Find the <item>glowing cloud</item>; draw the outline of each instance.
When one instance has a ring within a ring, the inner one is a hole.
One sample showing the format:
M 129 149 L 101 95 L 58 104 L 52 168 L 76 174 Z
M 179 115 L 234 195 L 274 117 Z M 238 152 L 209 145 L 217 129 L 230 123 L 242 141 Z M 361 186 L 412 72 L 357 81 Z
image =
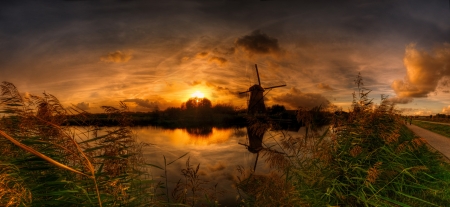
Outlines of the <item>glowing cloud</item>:
M 403 61 L 407 71 L 407 75 L 404 80 L 395 80 L 391 85 L 392 88 L 399 97 L 427 97 L 428 93 L 436 91 L 440 80 L 447 76 L 450 76 L 450 44 L 446 43 L 442 46 L 434 49 L 434 56 L 424 51 L 417 50 L 414 44 L 410 44 L 406 49 Z
M 448 107 L 444 107 L 442 110 L 442 113 L 445 114 L 449 114 L 450 116 L 450 104 Z
M 105 62 L 114 63 L 124 63 L 129 61 L 132 57 L 130 54 L 127 54 L 120 51 L 115 51 L 117 52 L 112 52 L 107 55 L 101 57 L 101 61 Z

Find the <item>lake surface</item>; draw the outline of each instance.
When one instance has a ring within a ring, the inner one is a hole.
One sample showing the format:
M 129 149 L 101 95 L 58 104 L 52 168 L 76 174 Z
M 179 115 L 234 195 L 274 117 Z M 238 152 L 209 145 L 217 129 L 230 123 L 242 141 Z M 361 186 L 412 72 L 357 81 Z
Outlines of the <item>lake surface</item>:
M 134 127 L 133 130 L 136 134 L 139 141 L 153 144 L 144 152 L 147 162 L 163 167 L 164 165 L 164 155 L 168 163 L 187 153 L 187 155 L 168 166 L 169 190 L 170 195 L 176 183 L 179 179 L 183 178 L 181 169 L 186 168 L 186 161 L 189 156 L 191 165 L 195 168 L 200 162 L 199 179 L 209 182 L 203 186 L 207 188 L 214 186 L 218 182 L 217 190 L 224 193 L 218 199 L 222 205 L 232 206 L 236 205 L 236 201 L 237 191 L 233 185 L 237 179 L 238 173 L 237 168 L 240 166 L 248 170 L 253 169 L 256 158 L 256 154 L 249 152 L 245 145 L 248 145 L 246 128 L 228 129 L 209 128 L 199 129 L 174 129 L 174 130 L 148 126 L 149 127 Z M 269 131 L 264 134 L 263 146 L 274 146 L 276 149 L 276 140 L 280 140 L 281 132 Z M 265 158 L 260 155 L 256 166 L 256 173 L 268 173 L 270 170 L 265 163 Z M 164 171 L 154 168 L 151 173 L 157 178 L 164 174 Z M 300 136 L 299 132 L 288 132 L 293 136 Z

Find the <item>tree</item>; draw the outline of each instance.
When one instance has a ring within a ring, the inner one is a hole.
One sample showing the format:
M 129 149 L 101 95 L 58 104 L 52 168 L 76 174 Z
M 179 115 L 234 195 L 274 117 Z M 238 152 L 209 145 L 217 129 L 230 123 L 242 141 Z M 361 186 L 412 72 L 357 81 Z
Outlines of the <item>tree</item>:
M 181 107 L 185 110 L 203 109 L 211 109 L 212 105 L 210 100 L 206 98 L 201 98 L 193 97 L 195 98 L 190 98 L 187 102 L 183 103 Z

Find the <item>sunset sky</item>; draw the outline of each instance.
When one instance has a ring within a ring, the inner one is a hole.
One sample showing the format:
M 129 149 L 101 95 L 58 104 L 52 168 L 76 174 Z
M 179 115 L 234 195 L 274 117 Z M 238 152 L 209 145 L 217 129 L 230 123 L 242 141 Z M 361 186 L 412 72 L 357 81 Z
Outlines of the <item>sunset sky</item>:
M 124 101 L 132 111 L 152 111 L 157 105 L 161 110 L 171 106 L 178 107 L 198 90 L 214 103 L 228 103 L 244 109 L 248 97 L 237 95 L 257 82 L 254 64 L 258 64 L 263 88 L 286 83 L 287 87 L 272 89 L 266 96 L 266 105 L 282 104 L 289 108 L 308 107 L 329 102 L 346 110 L 350 106 L 356 76 L 361 73 L 366 88 L 373 90 L 370 96 L 379 104 L 381 94 L 388 95 L 405 114 L 423 114 L 450 113 L 450 8 L 448 0 L 430 1 L 218 1 L 54 1 L 2 1 L 0 8 L 0 81 L 12 82 L 24 95 L 31 94 L 39 95 L 45 92 L 55 95 L 65 106 L 76 105 L 91 112 L 99 112 L 102 105 L 117 106 L 119 101 Z

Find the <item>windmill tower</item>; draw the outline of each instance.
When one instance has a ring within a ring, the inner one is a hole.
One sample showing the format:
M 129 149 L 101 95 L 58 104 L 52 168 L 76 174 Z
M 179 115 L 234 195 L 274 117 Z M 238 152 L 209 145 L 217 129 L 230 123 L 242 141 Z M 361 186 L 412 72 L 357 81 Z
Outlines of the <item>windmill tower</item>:
M 286 84 L 275 86 L 263 88 L 261 85 L 257 64 L 255 64 L 255 67 L 258 80 L 258 85 L 256 84 L 252 86 L 248 90 L 244 92 L 240 92 L 239 94 L 247 93 L 250 92 L 250 99 L 248 105 L 248 114 L 251 115 L 260 114 L 264 114 L 266 110 L 266 108 L 264 102 L 264 91 L 268 89 L 270 89 L 287 86 L 286 85 Z
M 264 116 L 257 116 L 260 115 L 265 115 L 266 109 L 264 102 L 264 90 L 287 86 L 285 84 L 281 85 L 263 88 L 261 85 L 258 68 L 256 64 L 255 65 L 256 72 L 258 79 L 258 85 L 256 84 L 250 87 L 247 91 L 238 93 L 241 94 L 250 92 L 250 99 L 248 103 L 248 110 L 249 118 L 248 116 L 249 123 L 247 127 L 247 132 L 249 140 L 249 144 L 247 148 L 251 153 L 258 153 L 262 148 L 262 140 L 265 132 L 268 128 L 267 124 L 264 124 Z M 255 166 L 256 168 L 256 161 Z

